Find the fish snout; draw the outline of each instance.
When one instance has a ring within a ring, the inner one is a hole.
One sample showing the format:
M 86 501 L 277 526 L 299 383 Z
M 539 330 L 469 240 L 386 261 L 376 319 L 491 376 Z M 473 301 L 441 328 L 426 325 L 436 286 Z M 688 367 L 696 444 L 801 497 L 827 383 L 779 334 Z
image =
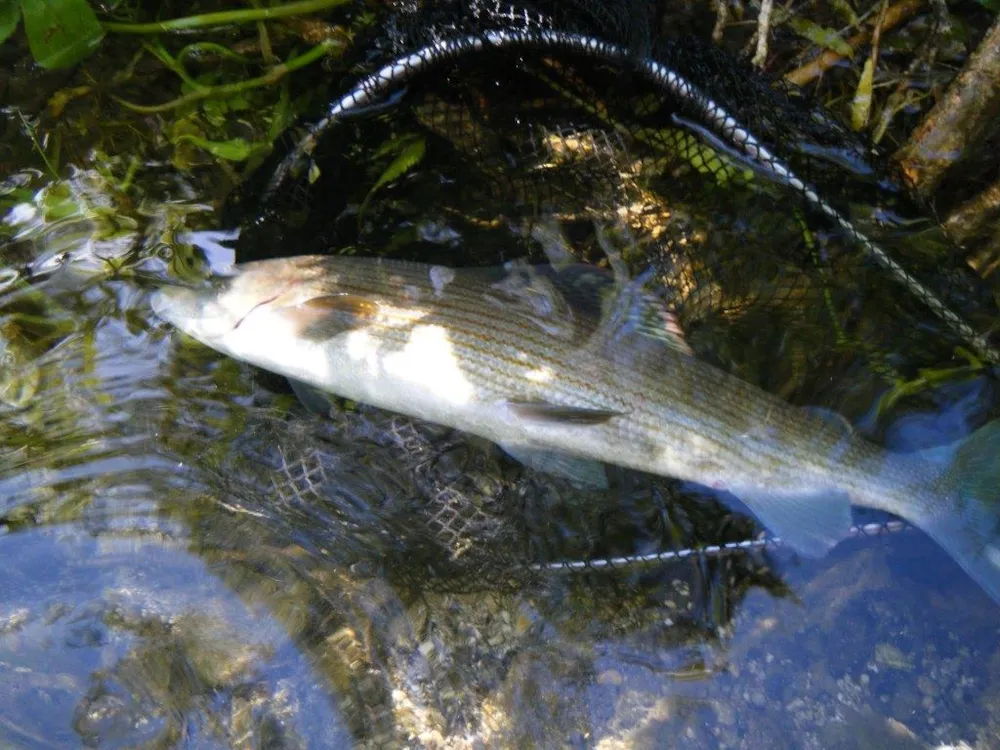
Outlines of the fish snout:
M 151 307 L 157 316 L 184 332 L 198 339 L 213 339 L 221 337 L 233 329 L 241 319 L 211 292 L 187 287 L 173 286 L 162 288 L 154 292 L 151 298 Z

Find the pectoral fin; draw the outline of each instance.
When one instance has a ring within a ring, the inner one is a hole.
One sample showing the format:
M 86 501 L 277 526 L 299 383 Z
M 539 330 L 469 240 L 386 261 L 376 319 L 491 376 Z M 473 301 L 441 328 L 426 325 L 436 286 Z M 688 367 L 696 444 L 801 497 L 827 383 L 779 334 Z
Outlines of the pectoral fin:
M 823 490 L 806 493 L 778 492 L 754 489 L 734 491 L 736 495 L 773 534 L 781 539 L 783 543 L 804 557 L 818 558 L 823 556 L 834 546 L 848 535 L 851 524 L 850 500 L 845 493 L 835 490 Z
M 346 294 L 316 297 L 301 303 L 284 307 L 278 311 L 281 316 L 296 323 L 302 336 L 313 339 L 326 340 L 340 334 L 370 325 L 378 312 L 378 305 L 370 300 L 360 296 Z
M 802 409 L 814 418 L 820 421 L 831 430 L 845 437 L 849 437 L 853 435 L 855 431 L 853 426 L 847 418 L 836 412 L 821 407 L 807 406 Z
M 531 446 L 502 444 L 501 448 L 513 458 L 526 466 L 541 472 L 563 477 L 589 488 L 598 489 L 607 489 L 609 485 L 603 465 L 596 461 L 574 457 L 561 452 L 538 449 Z
M 589 425 L 604 423 L 615 417 L 624 416 L 624 412 L 591 408 L 560 405 L 542 401 L 512 401 L 507 402 L 510 410 L 519 417 L 530 421 L 559 422 L 568 424 Z
M 296 396 L 302 404 L 309 412 L 322 416 L 329 416 L 332 403 L 330 395 L 316 388 L 301 381 L 291 378 L 286 378 Z

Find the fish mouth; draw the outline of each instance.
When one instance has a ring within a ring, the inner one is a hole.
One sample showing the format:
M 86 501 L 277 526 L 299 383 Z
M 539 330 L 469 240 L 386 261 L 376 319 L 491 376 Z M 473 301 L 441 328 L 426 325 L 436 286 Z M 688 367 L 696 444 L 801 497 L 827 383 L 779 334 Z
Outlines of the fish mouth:
M 214 338 L 225 333 L 225 324 L 222 316 L 218 314 L 205 318 L 203 312 L 209 304 L 206 292 L 186 287 L 176 286 L 170 286 L 157 289 L 150 298 L 151 307 L 156 316 L 197 339 Z

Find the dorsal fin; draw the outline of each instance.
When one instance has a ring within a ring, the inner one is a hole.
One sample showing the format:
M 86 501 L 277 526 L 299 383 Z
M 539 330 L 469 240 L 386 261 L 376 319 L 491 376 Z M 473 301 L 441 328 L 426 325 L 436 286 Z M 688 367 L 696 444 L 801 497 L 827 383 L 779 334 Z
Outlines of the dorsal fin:
M 649 273 L 636 279 L 617 283 L 607 293 L 600 325 L 593 335 L 591 346 L 604 350 L 626 351 L 634 345 L 637 351 L 655 352 L 653 344 L 665 346 L 681 354 L 692 356 L 693 352 L 684 337 L 676 318 L 667 308 L 664 303 L 644 288 Z
M 645 289 L 649 274 L 633 280 L 621 279 L 601 268 L 590 265 L 577 263 L 564 266 L 558 270 L 547 267 L 544 274 L 565 301 L 567 310 L 573 315 L 577 329 L 576 343 L 599 348 L 603 346 L 621 344 L 632 335 L 654 340 L 684 354 L 691 355 L 692 351 L 685 339 L 676 318 L 664 302 Z

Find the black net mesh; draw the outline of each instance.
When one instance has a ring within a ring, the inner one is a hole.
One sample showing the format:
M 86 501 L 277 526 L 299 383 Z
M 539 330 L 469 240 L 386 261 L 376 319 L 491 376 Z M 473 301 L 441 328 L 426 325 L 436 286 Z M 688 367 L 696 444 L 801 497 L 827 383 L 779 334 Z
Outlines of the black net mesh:
M 516 464 L 496 448 L 448 429 L 370 409 L 334 411 L 330 419 L 294 413 L 280 418 L 271 406 L 254 407 L 243 432 L 215 461 L 208 488 L 240 522 L 255 524 L 254 538 L 268 537 L 276 548 L 294 547 L 362 577 L 382 577 L 401 584 L 448 591 L 522 588 L 559 569 L 571 570 L 581 562 L 599 561 L 591 569 L 630 568 L 630 557 L 680 547 L 740 542 L 755 534 L 753 522 L 681 491 L 677 484 L 632 472 L 612 470 L 610 490 L 587 490 L 561 478 L 537 474 Z M 760 561 L 747 559 L 739 567 L 754 568 Z
M 370 45 L 358 79 L 281 163 L 263 192 L 265 207 L 243 242 L 249 257 L 278 242 L 299 254 L 340 249 L 453 264 L 491 264 L 522 255 L 541 261 L 563 252 L 597 263 L 617 254 L 637 274 L 653 269 L 652 288 L 673 311 L 697 354 L 795 402 L 830 405 L 856 420 L 895 382 L 928 367 L 969 366 L 998 360 L 987 331 L 997 312 L 991 293 L 962 264 L 933 221 L 925 220 L 898 189 L 880 157 L 822 110 L 711 46 L 659 35 L 660 24 L 639 4 L 511 6 L 474 2 L 396 6 Z M 583 560 L 637 552 L 646 544 L 716 543 L 746 538 L 752 528 L 744 523 L 727 536 L 732 517 L 690 503 L 668 482 L 622 472 L 610 493 L 588 493 L 522 469 L 509 478 L 491 453 L 409 421 L 365 418 L 367 440 L 407 469 L 381 505 L 355 504 L 378 515 L 378 539 L 356 544 L 383 560 L 420 552 L 423 570 L 450 581 L 493 581 L 559 559 Z M 336 444 L 301 440 L 299 453 L 273 447 L 266 466 L 278 498 L 314 514 L 319 507 L 356 507 L 332 487 L 323 461 L 362 443 L 340 444 L 359 427 L 349 419 L 329 429 L 341 432 Z M 667 522 L 681 508 L 687 520 Z

